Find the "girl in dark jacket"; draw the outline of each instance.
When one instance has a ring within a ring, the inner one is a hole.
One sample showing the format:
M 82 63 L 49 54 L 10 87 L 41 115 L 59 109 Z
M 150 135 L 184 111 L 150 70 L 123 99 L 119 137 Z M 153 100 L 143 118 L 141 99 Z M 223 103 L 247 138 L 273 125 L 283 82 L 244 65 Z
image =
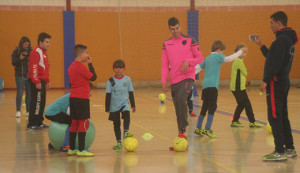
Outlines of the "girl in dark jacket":
M 12 56 L 12 64 L 15 68 L 15 79 L 17 88 L 16 103 L 16 107 L 17 111 L 16 116 L 18 119 L 21 115 L 20 110 L 22 101 L 22 97 L 25 86 L 26 95 L 25 99 L 26 107 L 26 116 L 28 116 L 30 99 L 30 89 L 27 77 L 28 69 L 28 60 L 31 49 L 31 46 L 30 41 L 28 37 L 23 36 L 20 41 L 18 47 L 13 51 Z

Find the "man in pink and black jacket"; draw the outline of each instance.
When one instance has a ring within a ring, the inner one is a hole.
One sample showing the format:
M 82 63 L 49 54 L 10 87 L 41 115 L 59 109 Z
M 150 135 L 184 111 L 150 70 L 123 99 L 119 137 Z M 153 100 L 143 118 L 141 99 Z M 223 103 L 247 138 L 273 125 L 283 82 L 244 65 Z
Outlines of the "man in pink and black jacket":
M 182 34 L 180 24 L 178 18 L 173 17 L 168 20 L 168 24 L 172 37 L 164 42 L 163 45 L 161 61 L 161 72 L 162 88 L 164 92 L 168 92 L 168 87 L 167 82 L 169 71 L 170 73 L 170 77 L 171 91 L 172 97 L 176 112 L 178 128 L 179 132 L 179 137 L 186 138 L 185 131 L 188 124 L 187 117 L 187 100 L 188 96 L 192 89 L 195 79 L 195 65 L 199 64 L 203 62 L 203 57 L 198 44 L 192 37 L 188 36 Z

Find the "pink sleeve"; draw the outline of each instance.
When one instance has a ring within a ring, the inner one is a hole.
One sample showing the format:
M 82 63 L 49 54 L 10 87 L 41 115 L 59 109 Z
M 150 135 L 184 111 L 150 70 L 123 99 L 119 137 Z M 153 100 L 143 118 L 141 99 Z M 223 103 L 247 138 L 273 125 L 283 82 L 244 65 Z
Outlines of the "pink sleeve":
M 191 46 L 192 52 L 194 57 L 189 59 L 186 59 L 187 62 L 189 62 L 190 66 L 194 66 L 198 64 L 201 64 L 203 61 L 203 56 L 200 50 L 198 43 L 193 39 L 192 42 L 192 46 L 191 44 L 192 48 Z
M 167 80 L 169 72 L 169 64 L 167 55 L 166 50 L 165 44 L 163 44 L 162 54 L 161 61 L 161 80 L 162 84 L 166 84 L 167 82 Z

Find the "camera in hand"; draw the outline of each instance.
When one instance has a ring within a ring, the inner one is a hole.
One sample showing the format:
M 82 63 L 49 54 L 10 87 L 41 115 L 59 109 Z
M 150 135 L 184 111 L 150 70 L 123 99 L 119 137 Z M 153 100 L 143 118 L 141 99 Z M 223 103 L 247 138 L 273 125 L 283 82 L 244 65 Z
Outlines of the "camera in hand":
M 27 47 L 26 49 L 22 49 L 21 52 L 22 52 L 21 55 L 26 57 L 27 56 L 29 55 L 29 49 Z

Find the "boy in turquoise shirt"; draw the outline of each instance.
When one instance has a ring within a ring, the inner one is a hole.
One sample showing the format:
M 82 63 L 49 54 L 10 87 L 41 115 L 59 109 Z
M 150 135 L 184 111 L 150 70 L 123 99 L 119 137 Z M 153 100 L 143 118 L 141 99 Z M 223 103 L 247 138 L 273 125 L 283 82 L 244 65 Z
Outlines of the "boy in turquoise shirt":
M 116 60 L 113 64 L 113 70 L 116 74 L 108 80 L 106 90 L 105 110 L 109 115 L 109 120 L 113 122 L 115 135 L 117 142 L 117 144 L 113 146 L 113 150 L 122 150 L 121 131 L 120 125 L 121 126 L 120 114 L 122 115 L 124 131 L 123 136 L 123 140 L 127 137 L 132 137 L 134 133 L 129 132 L 130 120 L 130 111 L 129 100 L 131 105 L 132 110 L 133 114 L 136 110 L 136 109 L 133 91 L 133 88 L 131 80 L 128 76 L 124 75 L 125 69 L 125 62 L 122 60 Z
M 70 108 L 69 110 L 70 102 L 69 104 L 70 93 L 67 94 L 61 97 L 52 103 L 46 108 L 45 113 L 45 117 L 49 120 L 63 124 L 67 124 L 69 125 L 66 130 L 65 135 L 64 141 L 60 149 L 61 152 L 67 152 L 69 148 L 69 131 L 70 125 L 72 121 L 70 117 Z M 51 143 L 48 144 L 48 149 L 54 149 Z
M 238 44 L 235 49 L 235 52 L 239 51 L 241 48 L 245 48 L 245 52 L 238 58 L 237 58 L 233 61 L 231 73 L 231 78 L 230 89 L 232 92 L 235 98 L 238 105 L 236 107 L 232 122 L 231 127 L 244 127 L 242 126 L 244 125 L 239 122 L 240 115 L 245 108 L 246 114 L 250 123 L 249 126 L 252 127 L 262 127 L 263 125 L 257 122 L 256 122 L 250 100 L 249 99 L 246 90 L 246 82 L 247 70 L 244 64 L 243 60 L 246 56 L 248 51 L 248 49 L 245 44 Z
M 214 116 L 217 106 L 217 100 L 219 84 L 219 79 L 221 64 L 232 61 L 238 57 L 244 52 L 243 48 L 234 54 L 226 57 L 222 54 L 225 49 L 225 45 L 221 40 L 216 40 L 213 44 L 211 49 L 212 53 L 206 58 L 202 64 L 196 66 L 196 74 L 200 72 L 202 68 L 205 69 L 204 78 L 202 86 L 202 98 L 203 102 L 200 114 L 198 118 L 197 127 L 195 130 L 195 133 L 201 136 L 206 135 L 212 138 L 216 138 L 216 136 L 211 129 L 212 124 Z M 202 129 L 202 124 L 207 111 L 208 112 L 208 116 L 206 124 L 205 129 Z

